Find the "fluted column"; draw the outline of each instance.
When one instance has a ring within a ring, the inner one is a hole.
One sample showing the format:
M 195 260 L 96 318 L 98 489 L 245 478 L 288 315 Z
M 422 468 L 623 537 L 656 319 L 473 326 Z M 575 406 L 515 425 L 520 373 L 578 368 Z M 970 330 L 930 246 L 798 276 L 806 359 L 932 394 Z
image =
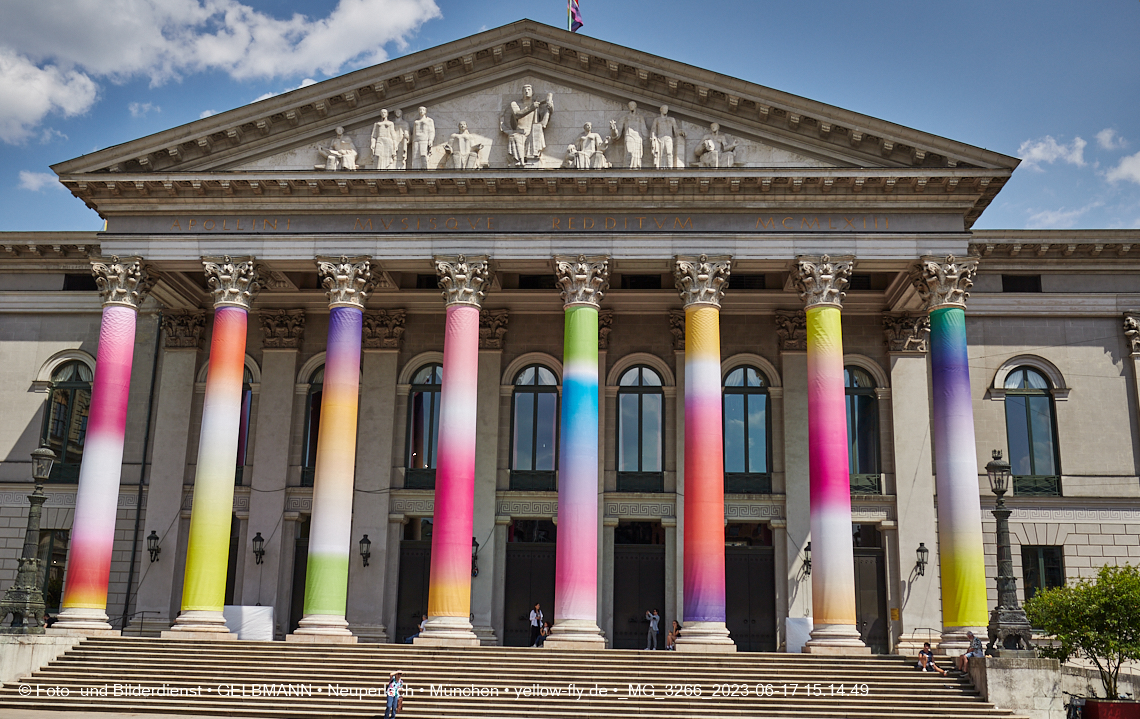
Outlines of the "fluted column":
M 685 488 L 683 542 L 683 632 L 677 643 L 677 651 L 706 652 L 734 652 L 736 648 L 726 627 L 725 591 L 724 494 L 721 359 L 719 317 L 720 303 L 729 280 L 731 258 L 727 256 L 710 257 L 702 255 L 698 258 L 677 256 L 673 274 L 685 309 L 684 466 Z
M 554 626 L 545 647 L 561 649 L 604 649 L 605 642 L 597 622 L 597 602 L 599 506 L 598 498 L 599 368 L 599 304 L 608 286 L 609 269 L 608 257 L 555 257 L 556 272 L 564 306 L 564 362 L 562 384 L 558 487 L 558 541 L 556 547 Z
M 363 304 L 373 285 L 370 257 L 342 258 L 332 261 L 317 259 L 318 272 L 329 299 L 330 314 L 315 470 L 303 616 L 296 631 L 286 638 L 292 641 L 327 641 L 354 643 L 356 639 L 349 630 L 346 618 L 349 562 L 351 557 L 351 536 L 362 340 Z
M 977 260 L 960 261 L 950 256 L 943 258 L 923 257 L 911 276 L 929 314 L 933 399 L 933 433 L 934 437 L 940 572 L 942 599 L 943 633 L 939 647 L 943 651 L 959 651 L 969 646 L 964 632 L 971 630 L 985 637 L 988 616 L 978 472 L 965 324 L 965 304 L 978 264 Z
M 61 611 L 53 629 L 71 631 L 112 630 L 105 612 L 113 547 L 138 308 L 155 282 L 138 258 L 92 261 L 92 270 L 104 301 L 84 452 L 81 464 Z
M 165 636 L 196 638 L 213 634 L 221 638 L 228 635 L 223 616 L 239 431 L 248 312 L 260 286 L 253 258 L 203 258 L 204 269 L 214 301 L 214 316 L 193 496 L 180 615 Z
M 830 258 L 825 255 L 819 258 L 799 257 L 793 266 L 792 279 L 805 304 L 807 345 L 808 419 L 810 494 L 810 518 L 812 549 L 812 591 L 813 629 L 803 652 L 846 654 L 871 652 L 861 640 L 856 624 L 856 619 L 847 428 L 841 318 L 841 306 L 854 258 Z
M 485 257 L 460 257 L 436 257 L 435 264 L 446 307 L 446 319 L 438 436 L 438 443 L 427 624 L 415 643 L 432 646 L 479 646 L 470 621 L 471 571 L 479 339 L 479 313 L 488 277 L 488 264 Z

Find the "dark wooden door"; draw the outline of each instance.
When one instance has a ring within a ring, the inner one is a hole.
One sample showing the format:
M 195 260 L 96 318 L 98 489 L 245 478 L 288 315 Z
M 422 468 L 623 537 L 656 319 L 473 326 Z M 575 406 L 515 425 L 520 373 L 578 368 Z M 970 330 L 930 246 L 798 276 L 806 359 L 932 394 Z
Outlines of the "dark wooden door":
M 665 589 L 665 545 L 614 545 L 614 625 L 613 648 L 626 649 L 645 649 L 649 624 L 645 618 L 646 611 L 657 608 L 663 617 L 659 627 L 658 647 L 663 649 L 665 632 L 664 619 Z
M 431 544 L 430 540 L 402 540 L 400 546 L 400 559 L 396 631 L 395 638 L 397 642 L 403 642 L 406 637 L 416 634 L 423 614 L 427 612 L 430 571 Z
M 305 536 L 296 537 L 295 544 L 292 589 L 290 612 L 290 633 L 296 630 L 303 615 L 304 600 L 307 571 L 307 556 L 308 538 L 306 532 Z
M 889 641 L 886 602 L 885 571 L 883 549 L 858 548 L 854 549 L 856 603 L 856 619 L 861 638 L 875 654 L 887 654 L 889 650 Z
M 544 619 L 554 625 L 554 600 L 556 543 L 513 542 L 507 544 L 504 601 L 504 646 L 524 647 L 530 645 L 530 630 L 529 615 L 535 603 L 539 603 L 544 614 Z
M 773 547 L 728 546 L 726 550 L 726 624 L 739 651 L 776 651 L 775 583 L 774 552 Z

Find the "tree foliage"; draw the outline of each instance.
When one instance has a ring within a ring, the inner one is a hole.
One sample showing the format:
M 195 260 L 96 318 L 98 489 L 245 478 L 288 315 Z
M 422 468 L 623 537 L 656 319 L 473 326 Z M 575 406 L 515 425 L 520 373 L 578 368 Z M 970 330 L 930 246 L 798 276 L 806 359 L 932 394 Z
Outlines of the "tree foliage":
M 1108 699 L 1118 699 L 1118 676 L 1122 664 L 1129 661 L 1140 661 L 1140 568 L 1128 565 L 1114 566 L 1107 565 L 1101 567 L 1095 580 L 1084 579 L 1066 586 L 1039 591 L 1025 605 L 1025 611 L 1032 625 L 1053 636 L 1058 646 L 1040 648 L 1040 654 L 1063 661 L 1075 656 L 1092 661 L 1098 670 Z

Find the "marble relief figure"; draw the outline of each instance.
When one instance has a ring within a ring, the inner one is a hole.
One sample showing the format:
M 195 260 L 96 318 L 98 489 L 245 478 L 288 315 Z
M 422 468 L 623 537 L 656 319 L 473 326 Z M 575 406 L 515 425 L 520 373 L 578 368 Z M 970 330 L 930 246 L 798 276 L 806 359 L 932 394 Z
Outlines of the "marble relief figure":
M 732 167 L 735 161 L 735 152 L 737 144 L 729 141 L 728 137 L 720 133 L 720 124 L 713 122 L 710 127 L 710 133 L 703 136 L 696 150 L 696 155 L 700 162 L 700 167 Z
M 435 128 L 434 121 L 428 117 L 426 107 L 420 106 L 418 110 L 418 116 L 413 123 L 411 149 L 412 147 L 412 165 L 410 169 L 428 169 L 428 158 L 435 141 Z
M 669 108 L 664 105 L 659 108 L 660 115 L 654 119 L 650 129 L 650 142 L 654 165 L 655 169 L 668 168 L 674 168 L 678 166 L 677 159 L 681 160 L 680 166 L 683 166 L 686 134 L 675 119 L 668 116 Z
M 627 161 L 627 168 L 632 169 L 642 169 L 643 144 L 648 134 L 644 120 L 637 112 L 637 103 L 632 101 L 628 103 L 630 111 L 620 121 L 611 121 L 611 139 L 624 139 Z
M 388 110 L 382 109 L 380 113 L 380 121 L 374 124 L 371 136 L 370 147 L 374 161 L 374 169 L 383 170 L 394 169 L 396 165 L 396 153 L 399 140 L 399 134 L 394 123 L 388 119 Z
M 315 165 L 316 169 L 334 170 L 357 170 L 356 163 L 357 152 L 352 139 L 344 135 L 344 127 L 336 127 L 336 137 L 328 147 L 318 146 L 317 151 L 325 160 L 325 165 Z
M 592 131 L 592 123 L 587 122 L 583 127 L 583 132 L 577 139 L 575 145 L 568 146 L 567 157 L 567 166 L 577 169 L 604 169 L 611 166 L 604 153 L 610 142 L 610 138 L 603 139 L 598 133 Z
M 523 97 L 521 102 L 511 102 L 500 121 L 500 131 L 508 135 L 508 152 L 513 162 L 513 166 L 525 167 L 528 161 L 537 160 L 546 146 L 545 131 L 553 113 L 553 93 L 548 93 L 545 100 L 534 101 L 532 85 L 526 84 L 523 89 Z
M 469 132 L 467 122 L 461 121 L 458 126 L 458 132 L 451 135 L 449 141 L 443 148 L 445 152 L 451 159 L 453 168 L 459 170 L 480 169 L 480 150 L 485 146 L 478 142 L 479 138 Z
M 394 110 L 394 118 L 393 122 L 397 135 L 397 151 L 395 165 L 395 169 L 407 169 L 408 152 L 411 135 L 408 125 L 403 119 L 403 114 L 401 108 Z

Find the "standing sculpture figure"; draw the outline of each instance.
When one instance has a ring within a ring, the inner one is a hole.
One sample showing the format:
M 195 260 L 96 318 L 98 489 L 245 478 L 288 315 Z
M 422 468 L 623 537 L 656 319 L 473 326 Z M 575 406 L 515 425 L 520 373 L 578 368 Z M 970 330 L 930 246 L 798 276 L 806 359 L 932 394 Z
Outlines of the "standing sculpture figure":
M 683 145 L 685 134 L 675 119 L 668 116 L 669 108 L 664 104 L 660 109 L 660 115 L 654 120 L 650 129 L 650 140 L 655 169 L 678 167 L 678 160 L 680 160 L 679 166 L 683 167 Z M 675 149 L 680 149 L 681 153 L 675 154 Z
M 648 134 L 645 122 L 637 112 L 637 102 L 630 101 L 629 106 L 630 112 L 623 117 L 619 125 L 616 121 L 611 121 L 611 136 L 614 140 L 624 138 L 629 169 L 642 169 L 643 143 Z
M 370 147 L 374 160 L 374 169 L 382 170 L 393 169 L 396 159 L 396 150 L 399 139 L 399 135 L 394 123 L 388 119 L 388 110 L 383 108 L 380 112 L 380 121 L 374 124 L 371 136 Z
M 575 169 L 604 169 L 610 166 L 604 154 L 610 142 L 609 138 L 604 139 L 592 130 L 592 123 L 586 122 L 583 127 L 584 132 L 577 138 L 573 158 Z
M 317 169 L 336 170 L 356 170 L 356 162 L 357 152 L 351 138 L 344 136 L 344 127 L 336 127 L 336 133 L 337 137 L 331 142 L 329 147 L 318 146 L 317 150 L 326 160 L 325 164 L 316 166 Z
M 412 169 L 428 169 L 428 158 L 435 141 L 435 128 L 434 121 L 428 117 L 426 107 L 420 106 L 418 110 L 418 118 L 413 122 L 412 145 Z
M 533 101 L 533 87 L 528 84 L 523 87 L 524 96 L 522 102 L 512 102 L 500 121 L 500 130 L 509 136 L 508 145 L 508 152 L 516 166 L 525 166 L 527 161 L 539 158 L 546 145 L 544 131 L 548 125 L 553 112 L 553 93 L 548 93 L 544 101 Z
M 458 126 L 458 132 L 451 135 L 448 143 L 444 146 L 444 150 L 452 159 L 455 169 L 465 170 L 470 169 L 480 169 L 480 151 L 483 147 L 482 143 L 477 143 L 478 138 L 470 133 L 466 121 L 461 121 Z
M 395 165 L 396 169 L 407 169 L 408 152 L 410 139 L 411 136 L 408 125 L 403 119 L 403 114 L 401 109 L 394 110 L 394 125 L 397 137 L 397 152 Z
M 702 167 L 732 167 L 735 161 L 734 151 L 737 147 L 736 143 L 729 143 L 727 136 L 721 134 L 719 124 L 714 122 L 710 127 L 711 132 L 704 136 L 697 148 L 696 153 Z

